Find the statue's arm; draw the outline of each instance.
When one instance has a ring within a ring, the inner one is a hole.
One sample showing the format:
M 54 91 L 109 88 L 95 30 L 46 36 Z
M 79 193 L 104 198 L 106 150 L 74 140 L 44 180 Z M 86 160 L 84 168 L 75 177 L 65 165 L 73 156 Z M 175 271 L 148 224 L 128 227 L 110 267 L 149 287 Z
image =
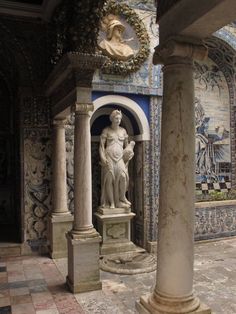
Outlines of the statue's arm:
M 128 144 L 128 135 L 125 129 L 124 130 L 124 134 L 125 132 L 124 136 L 125 140 L 124 138 L 124 147 L 125 149 Z
M 105 152 L 106 137 L 103 133 L 100 138 L 100 140 L 99 153 L 102 165 L 106 165 L 107 161 L 106 155 Z

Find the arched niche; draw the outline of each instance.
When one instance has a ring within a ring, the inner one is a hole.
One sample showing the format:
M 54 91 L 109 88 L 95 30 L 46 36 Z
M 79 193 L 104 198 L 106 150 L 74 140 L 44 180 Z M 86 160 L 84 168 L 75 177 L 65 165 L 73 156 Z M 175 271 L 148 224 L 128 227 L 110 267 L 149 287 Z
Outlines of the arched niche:
M 132 232 L 132 241 L 138 245 L 144 247 L 145 243 L 144 226 L 144 182 L 145 143 L 149 142 L 150 136 L 149 122 L 144 112 L 138 103 L 125 96 L 113 95 L 108 95 L 97 98 L 94 102 L 94 110 L 91 116 L 91 124 L 92 158 L 92 179 L 93 201 L 93 212 L 95 212 L 100 204 L 101 178 L 101 168 L 99 162 L 99 141 L 100 135 L 103 129 L 110 124 L 109 115 L 115 109 L 121 110 L 123 115 L 122 120 L 122 126 L 126 129 L 129 136 L 129 140 L 134 140 L 136 144 L 134 150 L 135 154 L 129 165 L 129 173 L 130 179 L 128 197 L 132 204 L 132 210 L 136 215 L 133 221 Z M 94 221 L 95 227 L 96 225 L 96 221 Z
M 134 124 L 135 122 L 138 126 L 139 132 L 134 139 L 134 140 L 139 141 L 145 141 L 150 140 L 150 132 L 148 120 L 144 112 L 140 107 L 138 103 L 131 99 L 125 96 L 115 95 L 108 95 L 97 98 L 93 103 L 94 103 L 94 110 L 92 114 L 91 115 L 91 126 L 100 114 L 99 113 L 99 109 L 102 107 L 109 106 L 113 105 L 113 108 L 119 107 L 122 109 L 127 111 L 133 118 Z

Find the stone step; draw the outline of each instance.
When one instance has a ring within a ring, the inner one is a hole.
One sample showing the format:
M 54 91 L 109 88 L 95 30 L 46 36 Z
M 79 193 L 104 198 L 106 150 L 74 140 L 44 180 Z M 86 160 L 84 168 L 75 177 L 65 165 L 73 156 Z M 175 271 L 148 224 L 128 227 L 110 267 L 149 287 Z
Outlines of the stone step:
M 21 244 L 19 243 L 0 243 L 0 257 L 16 256 L 20 256 L 21 254 Z

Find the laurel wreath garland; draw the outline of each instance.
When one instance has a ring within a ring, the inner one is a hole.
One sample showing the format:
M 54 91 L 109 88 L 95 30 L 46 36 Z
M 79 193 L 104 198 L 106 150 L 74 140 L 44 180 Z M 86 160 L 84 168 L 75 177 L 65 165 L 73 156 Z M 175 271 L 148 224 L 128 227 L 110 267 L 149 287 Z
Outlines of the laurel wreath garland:
M 139 41 L 140 48 L 138 52 L 130 59 L 126 61 L 115 60 L 109 59 L 102 68 L 102 72 L 109 74 L 114 74 L 127 75 L 138 70 L 147 58 L 150 52 L 149 47 L 149 37 L 144 24 L 136 12 L 129 7 L 128 5 L 124 4 L 118 4 L 113 0 L 106 3 L 103 9 L 104 14 L 103 17 L 107 16 L 108 14 L 112 14 L 117 15 L 125 19 L 129 25 L 133 28 Z

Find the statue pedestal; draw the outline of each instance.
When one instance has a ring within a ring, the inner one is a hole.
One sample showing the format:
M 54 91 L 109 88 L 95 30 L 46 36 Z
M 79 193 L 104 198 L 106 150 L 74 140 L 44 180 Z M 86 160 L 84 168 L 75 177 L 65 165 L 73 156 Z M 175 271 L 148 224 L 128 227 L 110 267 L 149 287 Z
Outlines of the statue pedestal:
M 130 226 L 131 220 L 136 214 L 132 213 L 130 208 L 116 208 L 112 209 L 108 208 L 99 208 L 95 214 L 98 224 L 98 230 L 102 238 L 102 243 L 100 249 L 100 254 L 102 255 L 132 251 L 136 251 L 137 249 L 133 242 L 130 240 L 131 230 Z

